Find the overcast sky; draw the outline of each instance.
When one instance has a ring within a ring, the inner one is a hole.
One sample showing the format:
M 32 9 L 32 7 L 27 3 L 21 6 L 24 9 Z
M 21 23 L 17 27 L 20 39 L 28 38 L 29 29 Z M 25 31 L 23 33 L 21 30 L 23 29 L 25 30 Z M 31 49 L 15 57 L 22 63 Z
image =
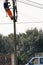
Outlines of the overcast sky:
M 32 29 L 36 27 L 38 30 L 41 29 L 43 30 L 43 9 L 38 8 L 28 5 L 18 2 L 17 2 L 18 16 L 18 21 L 16 23 L 16 33 L 19 34 L 17 33 L 22 33 L 26 31 L 27 29 L 31 29 L 32 27 Z M 3 1 L 1 0 L 0 1 L 0 33 L 4 35 L 9 35 L 7 34 L 13 33 L 13 20 L 12 22 L 7 14 L 8 17 L 6 17 L 6 13 L 3 7 L 3 5 L 4 0 Z M 43 0 L 39 0 L 41 1 L 37 0 L 35 1 L 36 0 L 31 0 L 36 2 L 37 2 L 41 4 L 43 4 Z M 26 22 L 27 22 L 27 23 L 26 24 Z M 34 22 L 34 23 L 33 24 L 33 22 Z M 38 23 L 39 22 L 41 23 Z

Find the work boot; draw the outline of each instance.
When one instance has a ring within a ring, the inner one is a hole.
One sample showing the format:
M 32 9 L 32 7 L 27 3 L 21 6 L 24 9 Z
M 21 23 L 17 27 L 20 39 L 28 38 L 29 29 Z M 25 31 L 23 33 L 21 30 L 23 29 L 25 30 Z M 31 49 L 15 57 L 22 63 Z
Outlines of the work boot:
M 15 18 L 12 16 L 11 19 L 12 20 Z
M 17 16 L 15 19 L 15 22 L 17 22 Z M 11 19 L 12 20 L 15 18 L 12 16 Z

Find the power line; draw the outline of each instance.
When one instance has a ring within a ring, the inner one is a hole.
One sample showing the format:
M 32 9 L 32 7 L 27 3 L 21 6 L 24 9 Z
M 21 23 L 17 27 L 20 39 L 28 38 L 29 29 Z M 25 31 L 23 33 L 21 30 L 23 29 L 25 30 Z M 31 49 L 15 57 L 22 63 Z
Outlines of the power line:
M 38 2 L 28 1 L 31 3 L 26 2 L 28 3 L 18 0 L 18 2 L 28 5 L 33 6 L 38 8 L 43 9 L 43 7 L 40 6 L 43 4 L 36 3 Z M 32 3 L 34 4 L 29 4 Z M 37 5 L 32 5 L 35 4 Z M 38 4 L 39 6 L 37 6 Z
M 42 5 L 43 7 L 43 4 L 42 4 L 29 0 L 26 1 L 31 2 L 38 4 L 38 5 Z
M 12 23 L 0 23 L 0 24 L 4 24 L 2 25 L 7 24 L 14 24 Z
M 43 23 L 43 22 L 39 21 L 41 22 L 17 22 L 17 24 L 23 24 L 34 23 Z M 7 24 L 5 25 L 10 24 L 14 24 L 12 23 L 0 23 L 0 25 L 4 25 Z
M 32 4 L 26 3 L 21 1 L 17 1 L 24 4 L 33 6 L 38 8 L 43 9 L 42 7 L 36 6 Z
M 34 23 L 43 23 L 43 22 L 19 22 L 16 24 L 23 24 Z

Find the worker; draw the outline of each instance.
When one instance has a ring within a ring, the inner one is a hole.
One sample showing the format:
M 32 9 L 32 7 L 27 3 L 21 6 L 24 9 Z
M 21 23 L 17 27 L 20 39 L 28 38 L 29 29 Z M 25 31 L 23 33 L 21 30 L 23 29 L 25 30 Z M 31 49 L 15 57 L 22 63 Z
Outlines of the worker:
M 12 12 L 9 7 L 12 6 L 9 4 L 11 3 L 7 1 L 9 0 L 5 0 L 4 4 L 4 8 L 7 13 L 12 21 L 14 17 L 13 18 Z

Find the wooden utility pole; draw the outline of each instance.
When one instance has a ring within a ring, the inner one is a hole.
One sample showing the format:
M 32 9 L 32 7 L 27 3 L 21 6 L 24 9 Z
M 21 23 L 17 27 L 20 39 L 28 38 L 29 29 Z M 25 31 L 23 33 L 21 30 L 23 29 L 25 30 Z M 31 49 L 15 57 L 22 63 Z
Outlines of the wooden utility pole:
M 16 0 L 12 0 L 13 6 L 13 13 L 14 17 L 13 21 L 14 27 L 14 65 L 17 65 L 17 57 L 16 46 L 16 26 L 15 15 L 15 6 Z

